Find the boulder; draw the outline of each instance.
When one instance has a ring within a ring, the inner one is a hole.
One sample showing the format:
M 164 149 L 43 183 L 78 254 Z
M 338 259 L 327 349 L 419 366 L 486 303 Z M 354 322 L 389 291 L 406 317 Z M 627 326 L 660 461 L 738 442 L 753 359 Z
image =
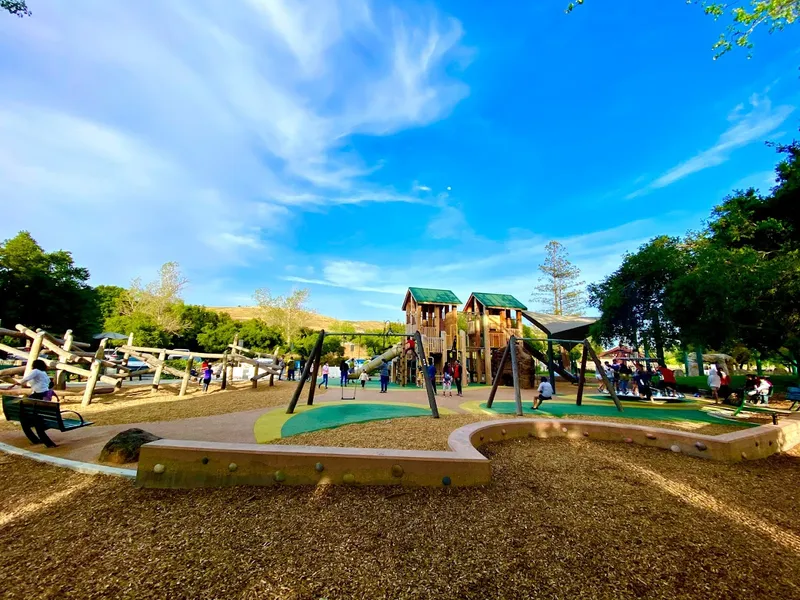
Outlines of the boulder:
M 161 439 L 160 437 L 153 434 L 137 428 L 132 428 L 121 432 L 115 436 L 105 445 L 100 454 L 99 460 L 102 462 L 108 462 L 118 464 L 124 464 L 138 461 L 141 445 Z

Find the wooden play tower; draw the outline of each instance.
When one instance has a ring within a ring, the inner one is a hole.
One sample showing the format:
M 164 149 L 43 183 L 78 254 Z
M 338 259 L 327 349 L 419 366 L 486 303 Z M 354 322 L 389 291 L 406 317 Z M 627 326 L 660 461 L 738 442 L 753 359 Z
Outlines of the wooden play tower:
M 528 308 L 513 296 L 506 294 L 501 294 L 474 292 L 469 297 L 464 307 L 463 311 L 467 318 L 467 329 L 468 341 L 466 349 L 470 367 L 477 383 L 492 384 L 492 350 L 505 348 L 511 336 L 523 337 L 522 326 L 522 312 Z

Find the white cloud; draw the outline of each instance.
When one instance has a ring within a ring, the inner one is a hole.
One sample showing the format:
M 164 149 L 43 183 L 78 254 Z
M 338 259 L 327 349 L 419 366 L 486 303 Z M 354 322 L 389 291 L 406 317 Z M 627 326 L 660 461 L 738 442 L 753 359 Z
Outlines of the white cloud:
M 369 183 L 366 178 L 382 165 L 368 165 L 346 146 L 353 134 L 385 135 L 442 119 L 469 90 L 446 71 L 461 55 L 461 24 L 431 11 L 412 15 L 368 0 L 250 0 L 228 4 L 209 0 L 143 1 L 130 3 L 90 2 L 78 11 L 67 0 L 55 1 L 38 6 L 35 19 L 0 19 L 0 195 L 26 208 L 4 220 L 0 234 L 10 235 L 25 227 L 50 244 L 71 249 L 99 281 L 127 281 L 137 268 L 130 262 L 156 264 L 172 258 L 197 269 L 269 258 L 287 233 L 289 210 L 320 210 L 330 205 L 381 202 L 418 203 L 418 198 Z
M 627 195 L 625 199 L 632 199 L 646 194 L 656 189 L 662 188 L 699 171 L 722 164 L 728 160 L 734 150 L 748 145 L 754 142 L 764 142 L 769 134 L 775 132 L 794 110 L 793 106 L 784 105 L 773 108 L 769 98 L 759 96 L 755 94 L 749 100 L 750 109 L 747 113 L 743 104 L 737 105 L 727 118 L 734 124 L 723 132 L 712 147 L 679 164 L 666 172 L 646 186 Z
M 429 192 L 431 191 L 431 187 L 424 185 L 415 182 L 413 186 L 413 190 L 416 191 Z

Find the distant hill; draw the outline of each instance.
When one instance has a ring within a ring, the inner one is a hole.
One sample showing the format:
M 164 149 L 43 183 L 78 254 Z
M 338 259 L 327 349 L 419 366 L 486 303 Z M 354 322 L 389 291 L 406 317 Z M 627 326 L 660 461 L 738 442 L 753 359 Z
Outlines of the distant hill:
M 323 329 L 330 330 L 332 324 L 343 322 L 351 323 L 357 331 L 363 331 L 379 329 L 383 330 L 384 322 L 380 321 L 345 321 L 322 315 L 314 315 L 310 321 L 305 325 L 315 330 Z M 244 320 L 258 318 L 258 307 L 248 306 L 250 307 L 242 306 L 238 307 L 206 307 L 210 310 L 222 313 L 227 313 L 235 320 Z

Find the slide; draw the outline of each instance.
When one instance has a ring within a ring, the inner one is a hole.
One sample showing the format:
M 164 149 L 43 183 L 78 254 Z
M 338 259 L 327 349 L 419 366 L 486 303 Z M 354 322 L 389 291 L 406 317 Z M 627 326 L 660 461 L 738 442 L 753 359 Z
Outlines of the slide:
M 535 358 L 544 364 L 548 366 L 548 359 L 547 355 L 539 350 L 527 341 L 524 341 L 524 345 L 527 351 Z M 564 369 L 556 363 L 554 365 L 554 372 L 570 383 L 578 383 L 578 377 L 570 372 Z
M 365 371 L 369 373 L 379 368 L 384 361 L 389 362 L 403 353 L 404 342 L 401 342 L 391 348 L 382 354 L 373 359 L 367 363 L 356 369 L 349 376 L 351 380 L 359 377 L 361 373 Z

